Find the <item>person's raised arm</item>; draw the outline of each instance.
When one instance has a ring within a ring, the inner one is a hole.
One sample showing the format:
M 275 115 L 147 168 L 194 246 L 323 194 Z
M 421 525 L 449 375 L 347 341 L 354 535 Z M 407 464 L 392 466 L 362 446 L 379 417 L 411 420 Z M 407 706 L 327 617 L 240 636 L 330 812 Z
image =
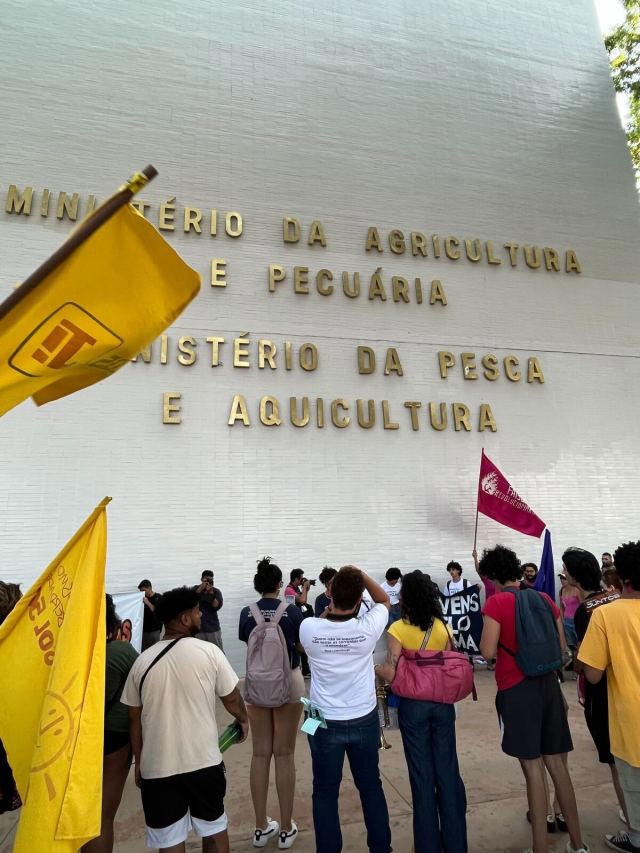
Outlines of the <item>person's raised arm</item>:
M 302 585 L 302 592 L 296 593 L 295 600 L 296 604 L 301 605 L 306 605 L 308 592 L 310 586 L 310 582 L 306 579 L 305 579 Z
M 245 742 L 249 732 L 249 725 L 246 707 L 243 699 L 237 686 L 226 696 L 219 696 L 220 700 L 225 708 L 237 721 L 241 727 L 242 733 L 239 743 Z
M 389 611 L 390 607 L 390 599 L 382 587 L 362 570 L 361 571 L 365 588 L 370 595 L 375 604 L 383 604 Z
M 483 579 L 483 577 L 480 571 L 479 566 L 479 562 L 478 557 L 477 550 L 474 548 L 472 552 L 472 557 L 473 559 L 476 572 L 481 579 Z
M 215 596 L 212 602 L 212 606 L 214 610 L 218 610 L 222 609 L 223 605 L 223 598 L 222 594 L 220 590 L 216 588 L 214 594 Z
M 135 764 L 134 772 L 135 774 L 135 783 L 139 788 L 141 784 L 141 770 L 142 730 L 141 722 L 142 706 L 137 707 L 129 706 L 129 730 L 133 756 Z

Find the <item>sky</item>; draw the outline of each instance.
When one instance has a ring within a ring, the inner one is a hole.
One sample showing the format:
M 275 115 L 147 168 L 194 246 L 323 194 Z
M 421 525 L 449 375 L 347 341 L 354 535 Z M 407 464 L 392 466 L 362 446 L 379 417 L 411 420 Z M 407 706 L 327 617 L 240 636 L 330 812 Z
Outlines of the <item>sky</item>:
M 606 35 L 617 26 L 623 22 L 625 15 L 624 8 L 620 0 L 594 0 L 602 34 Z M 623 128 L 626 123 L 628 115 L 628 99 L 626 95 L 619 92 L 616 96 L 618 110 Z

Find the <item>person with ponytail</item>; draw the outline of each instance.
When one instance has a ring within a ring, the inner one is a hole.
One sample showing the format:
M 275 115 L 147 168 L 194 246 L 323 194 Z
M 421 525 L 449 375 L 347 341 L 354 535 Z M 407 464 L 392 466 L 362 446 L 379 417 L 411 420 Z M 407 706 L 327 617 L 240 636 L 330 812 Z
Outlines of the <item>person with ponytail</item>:
M 253 752 L 250 773 L 250 785 L 255 815 L 254 847 L 264 847 L 270 839 L 277 837 L 279 849 L 287 849 L 292 846 L 298 834 L 297 826 L 292 819 L 296 774 L 294 757 L 297 733 L 302 711 L 300 700 L 305 691 L 300 664 L 299 629 L 303 619 L 301 611 L 295 604 L 288 604 L 281 614 L 278 624 L 286 643 L 290 667 L 290 687 L 288 700 L 278 707 L 262 707 L 247 700 L 247 708 L 252 736 Z M 260 596 L 256 604 L 259 614 L 265 622 L 271 621 L 283 602 L 279 597 L 283 586 L 281 569 L 265 556 L 258 564 L 253 586 Z M 266 814 L 270 769 L 272 755 L 274 760 L 276 785 L 280 809 L 280 823 Z M 240 612 L 239 627 L 239 639 L 247 644 L 256 626 L 256 620 L 249 605 Z
M 466 793 L 459 769 L 456 745 L 454 705 L 424 700 L 399 698 L 399 723 L 409 774 L 413 805 L 414 853 L 467 853 L 466 808 Z M 454 650 L 451 630 L 443 619 L 438 589 L 428 576 L 417 570 L 404 575 L 400 595 L 400 619 L 388 627 L 388 653 L 386 663 L 375 667 L 376 675 L 390 682 L 394 680 L 398 660 L 403 649 L 414 651 L 424 649 L 437 651 Z

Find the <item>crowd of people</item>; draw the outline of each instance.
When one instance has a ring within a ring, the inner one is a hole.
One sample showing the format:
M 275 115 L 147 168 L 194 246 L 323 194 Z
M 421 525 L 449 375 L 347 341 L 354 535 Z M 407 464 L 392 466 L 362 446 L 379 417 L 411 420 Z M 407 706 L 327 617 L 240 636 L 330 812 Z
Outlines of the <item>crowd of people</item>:
M 300 832 L 294 818 L 296 778 L 295 747 L 303 716 L 312 761 L 314 831 L 318 853 L 337 853 L 343 848 L 338 805 L 345 754 L 360 796 L 369 851 L 390 853 L 392 841 L 388 810 L 378 764 L 380 736 L 379 697 L 392 692 L 407 661 L 445 664 L 455 653 L 454 635 L 443 615 L 442 598 L 462 593 L 470 586 L 458 561 L 448 563 L 449 580 L 440 591 L 427 572 L 389 569 L 382 585 L 353 565 L 323 569 L 314 605 L 308 601 L 313 584 L 300 569 L 293 570 L 285 587 L 282 570 L 268 557 L 259 561 L 253 582 L 258 598 L 239 613 L 238 636 L 248 646 L 244 691 L 225 655 L 218 615 L 224 600 L 211 571 L 203 571 L 200 584 L 156 593 L 147 578 L 138 585 L 145 595 L 142 654 L 121 639 L 121 627 L 110 595 L 106 607 L 106 677 L 102 833 L 82 848 L 89 853 L 112 851 L 114 821 L 132 761 L 142 800 L 148 847 L 182 853 L 190 829 L 202 838 L 203 853 L 229 851 L 225 802 L 226 780 L 215 715 L 217 698 L 236 721 L 238 743 L 252 735 L 249 785 L 255 816 L 254 847 L 291 848 Z M 587 853 L 567 758 L 573 746 L 560 676 L 569 664 L 576 676 L 585 719 L 601 763 L 609 765 L 624 827 L 605 836 L 608 848 L 629 853 L 640 850 L 640 739 L 635 721 L 640 703 L 640 542 L 624 544 L 601 561 L 585 549 L 569 548 L 563 553 L 559 603 L 534 589 L 538 570 L 534 563 L 521 564 L 513 550 L 499 545 L 472 557 L 486 593 L 480 654 L 495 673 L 502 751 L 519 761 L 526 784 L 533 853 L 548 851 L 548 833 L 567 832 L 566 853 Z M 413 836 L 415 853 L 467 853 L 466 789 L 457 757 L 455 704 L 400 692 L 395 701 L 413 801 Z M 0 749 L 0 811 L 18 808 L 20 803 L 4 752 Z M 20 597 L 17 585 L 0 583 L 0 623 Z M 278 820 L 266 813 L 272 758 L 279 809 Z M 374 647 L 386 635 L 386 659 L 374 665 Z

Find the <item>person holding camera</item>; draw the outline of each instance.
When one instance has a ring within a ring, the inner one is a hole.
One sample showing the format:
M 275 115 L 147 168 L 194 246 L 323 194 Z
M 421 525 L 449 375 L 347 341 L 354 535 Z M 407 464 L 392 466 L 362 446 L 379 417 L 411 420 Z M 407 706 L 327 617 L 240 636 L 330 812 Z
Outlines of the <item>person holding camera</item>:
M 380 731 L 372 656 L 376 643 L 386 629 L 390 602 L 381 586 L 355 566 L 348 565 L 341 568 L 331 581 L 331 603 L 325 617 L 305 620 L 300 627 L 300 640 L 312 663 L 310 701 L 323 715 L 327 728 L 319 727 L 308 739 L 312 758 L 313 788 L 312 802 L 316 849 L 322 853 L 339 853 L 343 848 L 338 809 L 339 792 L 345 755 L 349 760 L 354 782 L 359 792 L 367 834 L 367 845 L 371 853 L 391 853 L 391 838 L 388 811 L 379 771 L 378 754 Z M 373 601 L 371 609 L 362 616 L 358 616 L 365 589 Z
M 315 580 L 312 581 L 305 578 L 304 573 L 302 569 L 296 568 L 290 572 L 290 579 L 289 583 L 285 589 L 285 599 L 290 603 L 294 603 L 303 610 L 304 614 L 307 604 L 307 597 L 310 586 L 315 585 Z
M 314 615 L 313 607 L 308 603 L 308 593 L 311 586 L 315 586 L 316 581 L 305 578 L 302 570 L 298 568 L 290 571 L 290 581 L 285 590 L 285 600 L 289 603 L 295 603 L 302 613 L 302 618 L 305 619 Z M 311 675 L 308 659 L 306 653 L 301 653 L 301 667 L 303 677 L 307 678 Z
M 210 569 L 202 572 L 200 585 L 194 587 L 199 599 L 201 614 L 201 629 L 197 636 L 202 640 L 213 643 L 224 651 L 218 614 L 223 605 L 223 599 L 221 591 L 214 586 L 214 574 Z

